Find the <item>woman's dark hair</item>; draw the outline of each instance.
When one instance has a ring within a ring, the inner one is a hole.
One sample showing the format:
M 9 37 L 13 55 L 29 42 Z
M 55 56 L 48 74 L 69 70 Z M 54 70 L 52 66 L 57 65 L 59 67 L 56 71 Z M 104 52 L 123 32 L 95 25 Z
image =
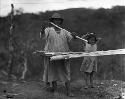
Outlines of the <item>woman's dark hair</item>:
M 63 22 L 63 19 L 53 18 L 49 21 L 54 23 L 54 20 L 60 20 L 60 24 L 64 23 Z

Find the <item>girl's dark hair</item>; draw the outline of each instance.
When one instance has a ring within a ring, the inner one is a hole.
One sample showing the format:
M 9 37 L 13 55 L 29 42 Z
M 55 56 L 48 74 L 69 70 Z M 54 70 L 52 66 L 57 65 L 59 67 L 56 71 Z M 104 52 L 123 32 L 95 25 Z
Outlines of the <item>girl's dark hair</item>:
M 92 38 L 95 38 L 95 41 L 97 41 L 97 38 L 95 34 L 93 33 L 91 33 L 87 35 L 86 38 L 88 40 Z

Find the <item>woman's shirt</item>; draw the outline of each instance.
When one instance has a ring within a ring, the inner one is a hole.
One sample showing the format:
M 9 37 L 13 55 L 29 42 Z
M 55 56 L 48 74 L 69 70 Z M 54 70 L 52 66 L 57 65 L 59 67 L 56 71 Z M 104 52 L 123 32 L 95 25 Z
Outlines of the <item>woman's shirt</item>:
M 70 33 L 62 29 L 61 31 L 60 29 L 60 33 L 57 33 L 53 27 L 49 27 L 45 29 L 46 44 L 44 49 L 45 51 L 54 52 L 66 52 L 70 51 L 68 43 L 73 37 L 72 36 Z

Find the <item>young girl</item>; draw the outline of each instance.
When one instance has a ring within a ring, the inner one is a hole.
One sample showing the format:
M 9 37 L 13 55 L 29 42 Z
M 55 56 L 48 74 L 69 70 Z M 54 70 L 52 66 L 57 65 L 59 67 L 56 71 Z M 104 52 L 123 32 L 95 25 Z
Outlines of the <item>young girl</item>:
M 80 69 L 81 72 L 84 73 L 85 83 L 86 84 L 85 87 L 86 89 L 90 87 L 91 88 L 93 88 L 93 77 L 95 72 L 97 72 L 97 60 L 95 56 L 85 56 Z M 98 40 L 97 39 L 94 33 L 89 33 L 91 34 L 88 34 L 85 36 L 88 42 L 86 43 L 85 44 L 85 52 L 93 52 L 97 51 L 97 44 L 96 44 Z

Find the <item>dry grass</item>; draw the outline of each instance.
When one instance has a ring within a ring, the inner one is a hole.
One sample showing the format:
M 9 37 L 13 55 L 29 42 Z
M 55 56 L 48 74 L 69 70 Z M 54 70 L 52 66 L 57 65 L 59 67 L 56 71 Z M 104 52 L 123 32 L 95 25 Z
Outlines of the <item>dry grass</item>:
M 83 87 L 84 83 L 82 80 L 77 80 L 79 81 L 72 82 L 71 85 L 71 89 L 72 93 L 76 96 L 72 97 L 67 97 L 65 94 L 65 88 L 63 83 L 58 83 L 58 89 L 57 93 L 53 93 L 46 90 L 44 83 L 39 81 L 40 82 L 34 81 L 29 81 L 24 83 L 18 82 L 1 82 L 0 85 L 0 99 L 7 99 L 2 96 L 6 94 L 2 91 L 6 90 L 8 94 L 9 93 L 21 93 L 21 95 L 19 95 L 15 96 L 15 99 L 113 99 L 113 97 L 116 97 L 120 95 L 121 93 L 121 88 L 125 87 L 125 82 L 113 80 L 97 81 L 95 81 L 95 88 L 88 89 L 84 89 Z

